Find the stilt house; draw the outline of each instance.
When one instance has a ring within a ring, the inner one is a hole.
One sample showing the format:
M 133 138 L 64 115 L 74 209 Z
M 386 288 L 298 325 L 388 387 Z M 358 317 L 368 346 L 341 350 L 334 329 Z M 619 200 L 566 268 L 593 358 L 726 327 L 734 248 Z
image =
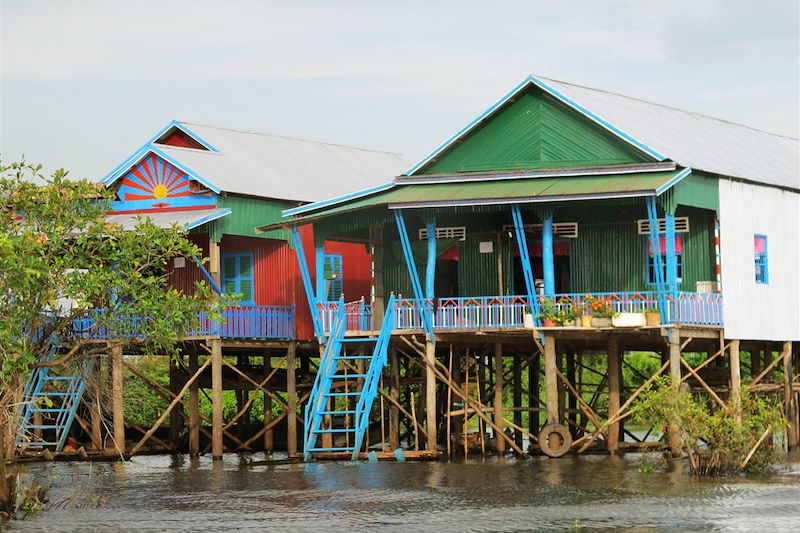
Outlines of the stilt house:
M 448 348 L 494 343 L 496 360 L 502 361 L 503 346 L 544 351 L 547 388 L 547 422 L 566 424 L 563 402 L 559 410 L 556 356 L 564 350 L 600 350 L 609 354 L 609 375 L 619 375 L 619 349 L 661 351 L 672 374 L 681 377 L 681 351 L 736 352 L 735 374 L 739 372 L 738 350 L 791 353 L 791 343 L 800 340 L 800 177 L 798 140 L 699 114 L 531 75 L 409 170 L 382 186 L 284 211 L 284 228 L 312 225 L 317 246 L 326 241 L 363 242 L 373 251 L 372 307 L 346 302 L 344 311 L 310 280 L 305 254 L 297 254 L 311 310 L 319 315 L 317 335 L 329 337 L 330 362 L 323 361 L 321 383 L 308 404 L 305 451 L 310 455 L 330 451 L 358 452 L 363 425 L 355 427 L 356 439 L 346 448 L 321 445 L 319 438 L 332 431 L 329 418 L 338 414 L 335 384 L 347 353 L 343 347 L 357 342 L 367 315 L 373 319 L 375 354 L 369 363 L 384 368 L 389 337 L 412 350 L 411 337 L 426 338 L 428 447 L 437 446 L 436 359 Z M 619 379 L 614 381 L 609 417 L 619 408 Z M 605 327 L 590 327 L 592 317 L 615 315 Z M 655 323 L 633 317 L 648 311 L 658 317 Z M 497 427 L 503 427 L 501 399 L 498 409 Z M 276 224 L 265 224 L 263 230 L 275 231 Z M 368 385 L 375 371 L 365 370 Z M 608 447 L 618 447 L 618 436 Z

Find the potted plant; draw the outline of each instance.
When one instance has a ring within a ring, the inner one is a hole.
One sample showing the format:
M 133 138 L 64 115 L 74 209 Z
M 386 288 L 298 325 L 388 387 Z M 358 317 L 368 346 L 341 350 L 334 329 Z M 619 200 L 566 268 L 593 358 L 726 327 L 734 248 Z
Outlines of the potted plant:
M 556 321 L 564 326 L 577 327 L 580 325 L 580 318 L 581 314 L 579 309 L 572 304 L 567 304 L 561 309 L 557 311 Z
M 647 326 L 661 326 L 661 318 L 660 311 L 655 307 L 650 307 L 645 310 L 645 317 Z
M 610 327 L 612 324 L 612 320 L 613 312 L 610 299 L 606 298 L 602 299 L 594 299 L 593 297 L 589 303 L 589 308 L 592 314 L 591 322 L 592 327 Z
M 539 302 L 540 311 L 539 318 L 542 322 L 544 327 L 555 327 L 558 325 L 556 321 L 557 313 L 553 300 L 545 297 L 540 297 Z
M 592 328 L 592 318 L 591 314 L 585 306 L 585 304 L 580 307 L 576 309 L 577 318 L 576 316 L 577 325 L 584 328 Z
M 646 325 L 646 318 L 644 313 L 636 312 L 620 312 L 612 316 L 612 325 L 615 327 L 641 327 Z

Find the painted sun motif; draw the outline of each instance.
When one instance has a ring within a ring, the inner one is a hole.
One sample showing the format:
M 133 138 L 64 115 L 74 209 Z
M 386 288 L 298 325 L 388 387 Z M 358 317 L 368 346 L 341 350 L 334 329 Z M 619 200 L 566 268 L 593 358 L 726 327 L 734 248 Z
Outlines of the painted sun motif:
M 126 176 L 122 184 L 126 187 L 125 200 L 159 200 L 190 196 L 194 195 L 189 189 L 187 175 L 176 167 L 158 157 L 151 154 L 132 169 Z

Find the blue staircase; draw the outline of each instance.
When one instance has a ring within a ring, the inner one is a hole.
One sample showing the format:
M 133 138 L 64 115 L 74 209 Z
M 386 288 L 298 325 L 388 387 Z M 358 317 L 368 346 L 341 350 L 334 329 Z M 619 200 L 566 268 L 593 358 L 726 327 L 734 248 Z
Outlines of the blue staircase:
M 34 369 L 24 387 L 22 408 L 20 414 L 21 420 L 16 438 L 16 447 L 25 446 L 31 448 L 49 448 L 59 452 L 63 448 L 86 386 L 86 380 L 91 373 L 94 361 L 88 361 L 77 366 L 72 375 L 56 375 L 47 367 Z M 32 436 L 37 429 L 42 432 L 42 439 L 36 439 Z M 40 413 L 42 420 L 41 425 L 35 422 L 35 413 Z
M 339 309 L 333 322 L 310 397 L 305 412 L 304 460 L 309 461 L 318 453 L 350 453 L 352 461 L 357 459 L 369 426 L 370 411 L 378 392 L 381 374 L 387 363 L 387 353 L 394 322 L 394 295 L 389 299 L 385 316 L 378 337 L 345 337 L 347 319 L 344 301 L 340 301 Z M 323 422 L 327 416 L 334 421 L 344 416 L 355 421 L 352 427 L 337 428 L 333 427 L 325 428 Z M 326 447 L 318 444 L 322 436 L 328 434 L 335 437 L 346 437 L 346 443 Z M 352 355 L 345 352 L 345 346 L 365 346 L 372 354 Z M 353 365 L 360 360 L 365 362 L 365 373 L 349 373 L 346 367 Z M 348 407 L 352 399 L 357 399 L 355 410 Z M 363 380 L 359 391 L 359 380 Z

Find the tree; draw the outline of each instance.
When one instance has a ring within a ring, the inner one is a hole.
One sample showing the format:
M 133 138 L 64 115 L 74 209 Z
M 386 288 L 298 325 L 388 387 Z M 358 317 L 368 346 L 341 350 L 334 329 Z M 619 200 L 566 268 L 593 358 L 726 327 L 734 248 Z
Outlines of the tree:
M 205 284 L 199 284 L 191 296 L 169 287 L 168 276 L 172 258 L 182 256 L 191 261 L 201 256 L 199 248 L 186 239 L 180 227 L 162 228 L 140 218 L 132 232 L 107 221 L 112 192 L 86 180 L 69 180 L 65 171 L 59 169 L 49 179 L 40 175 L 41 167 L 22 163 L 0 166 L 0 335 L 0 511 L 8 511 L 13 504 L 13 490 L 6 472 L 6 459 L 13 457 L 16 420 L 22 388 L 32 369 L 44 366 L 64 366 L 104 354 L 114 347 L 137 343 L 142 353 L 171 353 L 197 320 L 198 313 L 207 312 L 214 319 L 219 304 Z

